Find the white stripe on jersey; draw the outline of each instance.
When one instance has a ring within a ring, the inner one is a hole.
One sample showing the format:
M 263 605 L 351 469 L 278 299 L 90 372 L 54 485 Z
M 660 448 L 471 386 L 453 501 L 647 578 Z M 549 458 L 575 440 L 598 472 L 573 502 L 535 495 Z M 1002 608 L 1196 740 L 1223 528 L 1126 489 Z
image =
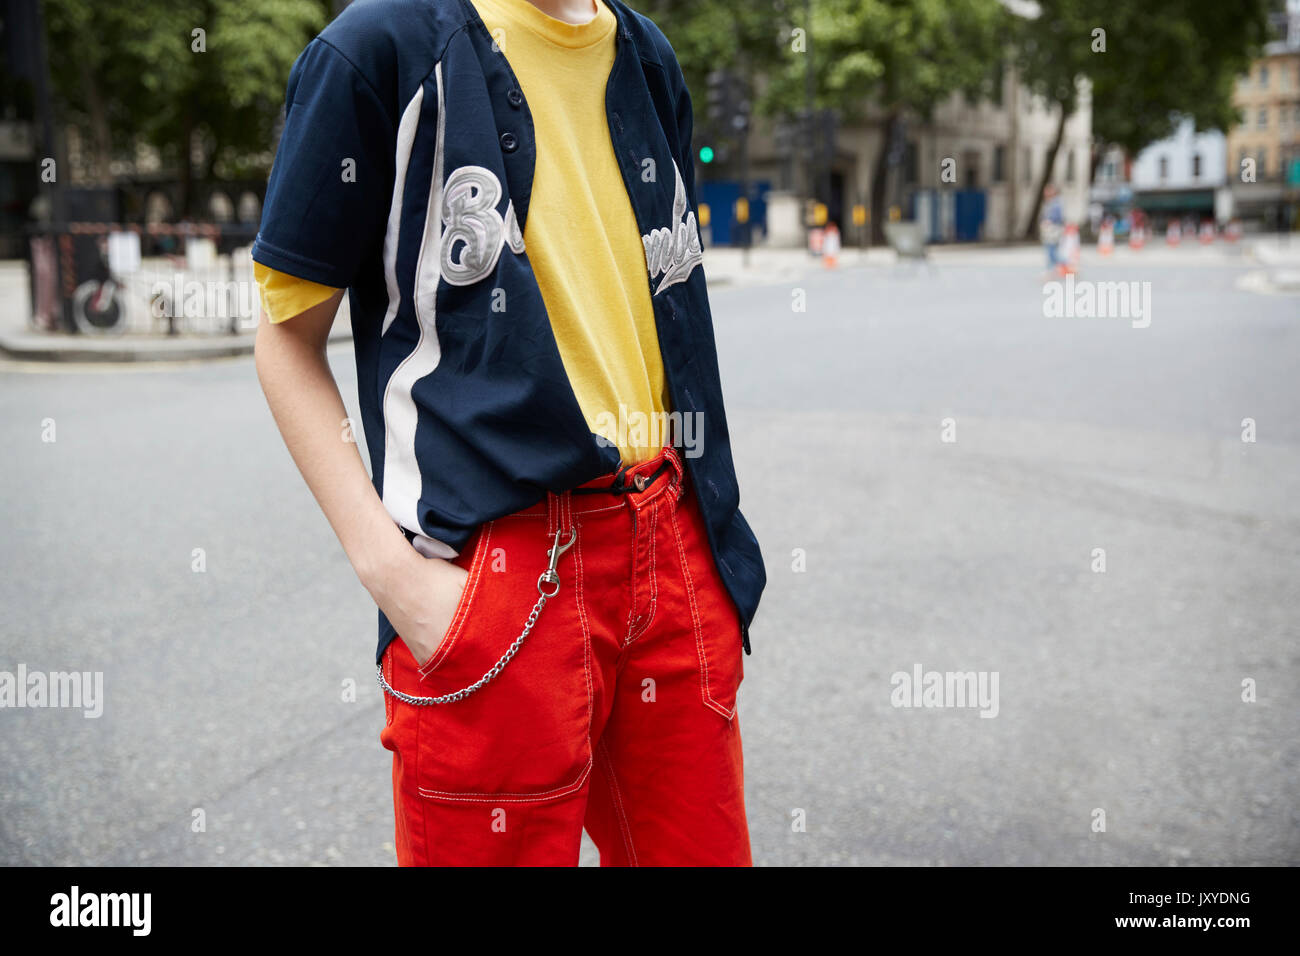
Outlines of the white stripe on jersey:
M 396 261 L 400 222 L 406 174 L 418 124 L 424 88 L 422 83 L 401 116 L 397 138 L 395 182 L 390 208 L 383 253 L 385 276 L 389 302 L 380 335 L 387 332 L 399 309 L 401 299 L 396 274 Z
M 437 93 L 437 131 L 429 197 L 422 241 L 417 263 L 414 303 L 419 332 L 419 341 L 394 372 L 386 386 L 383 403 L 385 438 L 382 499 L 390 515 L 404 528 L 422 535 L 418 515 L 418 502 L 422 493 L 422 481 L 415 448 L 418 414 L 411 391 L 416 382 L 436 369 L 441 356 L 436 330 L 436 292 L 441 275 L 440 253 L 444 176 L 445 101 L 441 63 L 434 70 Z M 423 543 L 432 551 L 449 551 L 436 556 L 455 556 L 446 544 L 425 538 Z

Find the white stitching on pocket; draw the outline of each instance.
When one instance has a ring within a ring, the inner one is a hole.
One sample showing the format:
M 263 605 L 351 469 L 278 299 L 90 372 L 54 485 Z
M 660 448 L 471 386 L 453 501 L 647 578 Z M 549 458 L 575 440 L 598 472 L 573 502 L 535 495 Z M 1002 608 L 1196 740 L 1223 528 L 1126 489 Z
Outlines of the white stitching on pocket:
M 671 516 L 682 572 L 687 589 L 701 672 L 701 694 L 704 704 L 731 721 L 734 717 L 736 712 L 735 704 L 729 709 L 713 699 L 710 689 L 707 656 L 703 641 L 703 632 L 694 590 L 693 579 L 687 561 L 684 545 L 675 510 Z
M 430 659 L 417 669 L 421 682 L 443 663 L 452 650 L 465 626 L 469 611 L 482 579 L 482 571 L 494 522 L 488 522 L 483 528 L 470 563 L 469 574 L 446 632 Z

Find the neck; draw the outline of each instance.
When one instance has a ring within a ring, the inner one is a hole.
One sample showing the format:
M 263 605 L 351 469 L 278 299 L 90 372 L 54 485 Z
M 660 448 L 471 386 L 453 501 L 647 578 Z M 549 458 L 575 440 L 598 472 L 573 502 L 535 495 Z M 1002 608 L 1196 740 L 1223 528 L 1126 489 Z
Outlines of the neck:
M 547 15 L 570 24 L 580 25 L 591 21 L 596 14 L 598 9 L 596 5 L 600 0 L 527 0 L 534 6 Z

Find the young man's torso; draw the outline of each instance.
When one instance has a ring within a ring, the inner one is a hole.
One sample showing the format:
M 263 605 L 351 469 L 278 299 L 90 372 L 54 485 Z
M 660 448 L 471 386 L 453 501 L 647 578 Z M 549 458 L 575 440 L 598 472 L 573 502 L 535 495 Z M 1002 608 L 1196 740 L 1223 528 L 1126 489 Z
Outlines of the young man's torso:
M 388 511 L 426 553 L 453 556 L 481 522 L 533 504 L 548 490 L 564 490 L 614 470 L 622 457 L 672 441 L 681 446 L 705 517 L 715 561 L 747 629 L 765 579 L 757 543 L 739 511 L 695 219 L 689 100 L 672 51 L 653 24 L 612 0 L 590 24 L 564 25 L 514 0 L 358 0 L 305 51 L 291 75 L 286 127 L 254 256 L 261 265 L 327 287 L 350 287 L 363 420 L 375 479 Z M 653 420 L 672 410 L 676 434 L 645 434 L 619 407 Z M 615 416 L 614 445 L 598 438 L 600 412 Z M 394 634 L 381 618 L 380 652 Z M 504 51 L 492 40 L 493 25 L 505 39 Z

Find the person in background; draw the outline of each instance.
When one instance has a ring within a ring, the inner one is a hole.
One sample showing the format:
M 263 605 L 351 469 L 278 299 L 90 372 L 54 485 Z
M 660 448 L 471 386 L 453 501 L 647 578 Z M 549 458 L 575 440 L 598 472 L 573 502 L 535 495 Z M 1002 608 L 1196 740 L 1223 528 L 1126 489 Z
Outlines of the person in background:
M 1064 227 L 1064 214 L 1058 188 L 1051 183 L 1044 187 L 1042 207 L 1039 222 L 1039 237 L 1045 249 L 1049 277 L 1056 274 L 1060 265 L 1058 250 Z

